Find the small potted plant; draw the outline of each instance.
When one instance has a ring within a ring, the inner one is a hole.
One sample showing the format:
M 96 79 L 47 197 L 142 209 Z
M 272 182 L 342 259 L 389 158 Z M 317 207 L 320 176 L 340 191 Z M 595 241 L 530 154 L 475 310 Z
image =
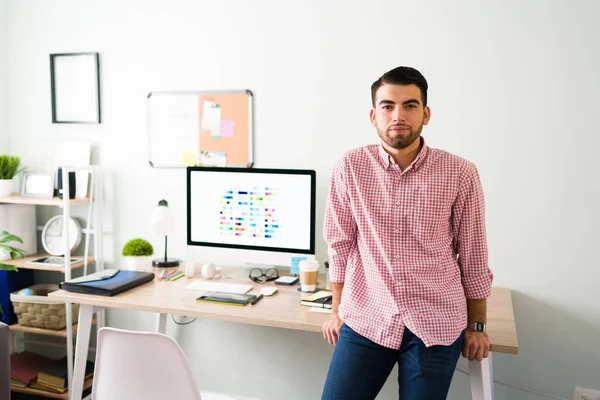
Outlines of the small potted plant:
M 153 255 L 153 246 L 146 240 L 139 238 L 135 238 L 128 241 L 123 247 L 122 254 L 126 258 L 128 267 L 131 270 L 138 270 L 140 271 L 150 269 L 151 265 L 150 257 Z
M 27 254 L 24 250 L 11 246 L 6 243 L 11 242 L 17 242 L 23 244 L 23 242 L 21 238 L 6 231 L 0 231 L 0 270 L 11 271 L 17 271 L 17 269 L 14 265 L 10 265 L 2 263 L 2 261 L 10 259 L 13 260 L 17 258 L 22 258 Z M 3 309 L 0 303 L 0 319 L 4 319 Z
M 15 175 L 22 171 L 19 169 L 20 163 L 20 158 L 16 156 L 0 155 L 0 198 L 11 196 L 13 184 L 12 182 Z

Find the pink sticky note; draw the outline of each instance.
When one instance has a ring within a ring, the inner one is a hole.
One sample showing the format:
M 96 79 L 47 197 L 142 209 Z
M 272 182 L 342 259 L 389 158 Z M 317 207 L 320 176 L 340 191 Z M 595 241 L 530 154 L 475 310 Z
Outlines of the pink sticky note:
M 220 135 L 222 137 L 233 137 L 234 131 L 234 121 L 226 120 L 221 120 Z

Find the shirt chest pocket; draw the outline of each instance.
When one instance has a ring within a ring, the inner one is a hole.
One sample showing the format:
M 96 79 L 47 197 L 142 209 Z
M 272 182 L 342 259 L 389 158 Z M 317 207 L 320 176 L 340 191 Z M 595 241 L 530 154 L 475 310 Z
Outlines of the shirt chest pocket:
M 441 239 L 447 237 L 450 233 L 451 226 L 450 222 L 452 206 L 452 194 L 442 185 L 438 185 L 427 183 L 416 185 L 407 195 L 405 200 L 406 206 L 403 214 L 407 225 L 409 225 L 413 236 L 424 248 L 436 253 L 443 251 L 439 246 Z

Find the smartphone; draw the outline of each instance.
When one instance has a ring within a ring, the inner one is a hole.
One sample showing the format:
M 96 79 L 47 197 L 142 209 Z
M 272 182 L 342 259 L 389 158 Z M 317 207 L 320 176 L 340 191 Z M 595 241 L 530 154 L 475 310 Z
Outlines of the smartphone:
M 292 285 L 298 282 L 298 277 L 290 276 L 283 276 L 281 277 L 280 277 L 274 281 L 275 284 L 284 285 Z

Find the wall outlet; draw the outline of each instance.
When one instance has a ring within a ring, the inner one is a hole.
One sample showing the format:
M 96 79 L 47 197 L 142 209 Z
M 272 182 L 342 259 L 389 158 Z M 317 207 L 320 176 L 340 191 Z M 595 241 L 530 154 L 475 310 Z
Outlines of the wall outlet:
M 573 398 L 573 400 L 600 400 L 600 391 L 589 389 L 588 388 L 576 387 L 574 391 Z

